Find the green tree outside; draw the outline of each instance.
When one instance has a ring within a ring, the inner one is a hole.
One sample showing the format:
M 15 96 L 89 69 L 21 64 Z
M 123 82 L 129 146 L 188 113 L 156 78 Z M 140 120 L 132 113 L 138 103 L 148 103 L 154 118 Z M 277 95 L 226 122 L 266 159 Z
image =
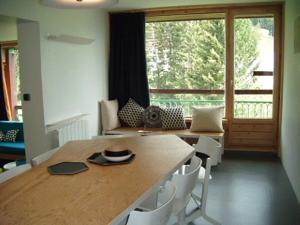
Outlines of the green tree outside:
M 155 22 L 146 24 L 147 67 L 150 88 L 191 89 L 220 89 L 224 90 L 225 80 L 225 22 L 222 18 L 212 20 L 173 21 L 169 22 Z M 235 59 L 236 75 L 238 79 L 240 87 L 246 87 L 246 85 L 254 85 L 254 82 L 249 82 L 250 75 L 247 70 L 256 58 L 257 54 L 257 38 L 255 30 L 250 19 L 245 19 L 241 20 L 237 20 L 235 24 L 236 36 Z M 225 96 L 208 95 L 210 96 L 192 95 L 158 95 L 152 95 L 152 99 L 160 99 L 167 98 L 191 100 L 201 100 L 205 99 L 218 100 L 223 100 Z

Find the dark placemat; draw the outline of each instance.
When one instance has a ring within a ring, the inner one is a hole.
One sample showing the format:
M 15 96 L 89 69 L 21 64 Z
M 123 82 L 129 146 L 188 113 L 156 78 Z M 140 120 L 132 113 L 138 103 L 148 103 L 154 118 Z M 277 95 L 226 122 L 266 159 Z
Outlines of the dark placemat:
M 86 160 L 89 162 L 96 164 L 105 166 L 114 165 L 127 164 L 134 160 L 135 156 L 135 154 L 132 154 L 131 157 L 126 160 L 117 162 L 113 162 L 108 160 L 104 158 L 101 152 L 97 152 L 93 154 Z
M 48 170 L 50 174 L 57 175 L 71 175 L 83 172 L 84 171 L 88 170 L 88 166 L 85 163 L 81 162 L 62 162 L 48 167 Z

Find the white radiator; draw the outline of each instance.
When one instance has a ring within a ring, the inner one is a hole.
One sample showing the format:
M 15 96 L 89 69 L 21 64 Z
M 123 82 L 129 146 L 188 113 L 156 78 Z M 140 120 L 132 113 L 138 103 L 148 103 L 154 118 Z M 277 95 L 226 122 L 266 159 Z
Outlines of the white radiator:
M 47 128 L 48 132 L 51 131 L 56 131 L 58 136 L 58 140 L 59 146 L 61 146 L 68 142 L 68 141 L 75 140 L 89 139 L 88 128 L 88 121 L 83 118 L 87 115 L 86 114 L 83 114 L 76 116 L 48 125 Z
M 71 123 L 70 124 L 58 129 L 58 134 L 59 146 L 61 146 L 63 145 L 67 142 L 73 140 L 77 140 L 88 139 L 88 121 L 86 120 L 76 120 L 78 121 L 74 121 Z

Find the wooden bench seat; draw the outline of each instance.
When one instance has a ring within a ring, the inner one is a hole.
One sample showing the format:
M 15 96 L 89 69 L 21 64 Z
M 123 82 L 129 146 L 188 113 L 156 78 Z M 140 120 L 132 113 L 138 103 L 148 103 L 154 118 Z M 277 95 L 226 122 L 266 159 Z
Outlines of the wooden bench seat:
M 142 135 L 168 135 L 172 134 L 182 138 L 199 138 L 201 135 L 210 137 L 217 140 L 221 143 L 222 147 L 222 151 L 224 151 L 224 133 L 222 132 L 194 132 L 189 129 L 175 130 L 163 130 L 160 128 L 145 128 L 141 127 L 139 128 L 125 127 L 121 127 L 108 131 L 104 131 L 104 135 L 122 134 L 126 134 L 135 133 Z

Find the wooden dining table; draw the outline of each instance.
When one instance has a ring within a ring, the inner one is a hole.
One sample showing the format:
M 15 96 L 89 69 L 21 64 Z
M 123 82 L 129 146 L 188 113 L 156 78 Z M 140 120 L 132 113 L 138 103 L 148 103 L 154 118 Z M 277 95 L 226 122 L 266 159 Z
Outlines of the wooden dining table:
M 194 155 L 194 148 L 174 135 L 154 135 L 156 136 L 135 137 L 115 139 L 101 139 L 73 141 L 67 143 L 49 159 L 27 172 L 0 184 L 0 225 L 98 225 L 117 224 L 152 194 L 154 190 L 176 171 L 186 161 Z M 108 148 L 115 149 L 130 149 L 136 156 L 134 160 L 128 164 L 108 166 L 102 166 L 87 162 L 87 158 L 95 152 L 101 152 Z M 61 162 L 83 162 L 90 168 L 86 171 L 73 175 L 51 175 L 48 171 L 48 166 Z

